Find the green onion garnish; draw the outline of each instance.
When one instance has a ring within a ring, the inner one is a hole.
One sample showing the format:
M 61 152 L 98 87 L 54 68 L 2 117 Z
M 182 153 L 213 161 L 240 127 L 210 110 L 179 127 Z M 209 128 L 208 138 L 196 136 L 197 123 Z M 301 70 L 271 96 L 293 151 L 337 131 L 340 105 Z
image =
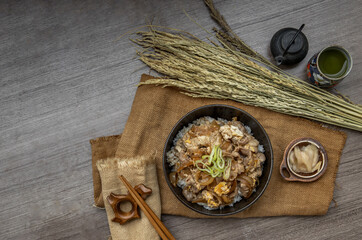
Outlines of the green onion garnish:
M 222 150 L 218 145 L 214 145 L 210 155 L 203 155 L 201 160 L 197 160 L 194 164 L 199 170 L 207 173 L 213 177 L 219 177 L 223 176 L 224 180 L 226 180 L 230 177 L 231 163 L 231 159 L 226 159 L 227 161 L 227 165 L 222 155 Z M 204 162 L 205 159 L 208 159 L 208 161 Z M 202 166 L 201 168 L 199 165 L 200 163 Z

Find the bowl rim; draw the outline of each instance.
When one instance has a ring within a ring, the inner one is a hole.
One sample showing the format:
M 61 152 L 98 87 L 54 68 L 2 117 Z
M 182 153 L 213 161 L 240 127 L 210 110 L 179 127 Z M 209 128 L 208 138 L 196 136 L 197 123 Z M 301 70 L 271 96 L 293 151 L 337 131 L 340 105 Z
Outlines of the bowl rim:
M 250 114 L 244 110 L 230 105 L 222 104 L 211 104 L 209 105 L 204 105 L 196 108 L 183 115 L 174 125 L 169 134 L 164 145 L 162 160 L 163 170 L 164 176 L 166 180 L 167 184 L 174 195 L 180 202 L 188 208 L 196 212 L 204 215 L 213 216 L 226 216 L 235 214 L 245 210 L 251 206 L 262 196 L 266 189 L 269 184 L 273 171 L 274 157 L 272 145 L 268 135 L 265 130 L 263 126 Z M 213 107 L 220 107 L 231 108 L 235 110 L 239 111 L 251 118 L 261 129 L 263 133 L 266 137 L 266 141 L 267 141 L 270 147 L 270 153 L 271 157 L 270 162 L 270 168 L 267 179 L 265 185 L 261 190 L 258 196 L 252 201 L 243 207 L 232 212 L 226 213 L 218 213 L 213 210 L 207 210 L 207 212 L 201 211 L 187 204 L 183 198 L 176 193 L 167 175 L 166 168 L 166 164 L 168 164 L 166 158 L 166 149 L 171 136 L 175 129 L 184 118 L 195 112 L 205 108 L 211 108 Z

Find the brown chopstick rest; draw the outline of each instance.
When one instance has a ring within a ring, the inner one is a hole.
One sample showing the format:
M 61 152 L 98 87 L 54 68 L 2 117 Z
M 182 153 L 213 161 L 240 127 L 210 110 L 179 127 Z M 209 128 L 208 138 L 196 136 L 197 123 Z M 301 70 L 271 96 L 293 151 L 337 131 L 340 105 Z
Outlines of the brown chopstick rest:
M 139 211 L 139 207 L 134 199 L 128 191 L 126 196 L 124 193 L 119 195 L 112 193 L 107 197 L 107 200 L 111 206 L 115 215 L 115 216 L 112 220 L 113 222 L 117 222 L 121 224 L 121 225 L 125 223 L 130 220 L 140 218 Z M 134 188 L 140 195 L 143 199 L 145 199 L 152 193 L 152 189 L 147 187 L 143 184 L 140 184 L 134 187 Z M 129 212 L 125 212 L 120 209 L 120 204 L 123 202 L 127 202 L 127 201 L 131 203 L 132 207 L 132 208 Z

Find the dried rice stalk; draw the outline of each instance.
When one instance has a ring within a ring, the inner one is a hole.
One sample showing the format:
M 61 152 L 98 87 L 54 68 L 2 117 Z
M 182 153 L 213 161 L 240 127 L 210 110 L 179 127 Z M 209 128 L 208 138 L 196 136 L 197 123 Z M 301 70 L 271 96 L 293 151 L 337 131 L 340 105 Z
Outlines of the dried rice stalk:
M 280 71 L 274 72 L 250 60 L 250 56 L 234 50 L 227 46 L 215 46 L 185 34 L 165 32 L 150 28 L 150 31 L 139 32 L 140 38 L 131 40 L 141 46 L 142 51 L 138 52 L 139 58 L 152 69 L 167 76 L 167 78 L 149 80 L 141 84 L 154 84 L 166 86 L 173 86 L 182 89 L 184 94 L 194 97 L 202 97 L 222 99 L 229 99 L 249 105 L 263 107 L 275 111 L 291 115 L 304 117 L 339 126 L 362 131 L 362 107 L 348 102 L 330 93 Z
M 221 30 L 214 28 L 212 29 L 216 32 L 216 36 L 220 42 L 226 44 L 230 47 L 231 45 L 236 51 L 236 49 L 247 55 L 252 57 L 265 64 L 269 66 L 272 65 L 271 63 L 260 54 L 255 51 L 238 37 L 232 30 L 224 18 L 220 13 L 215 7 L 213 1 L 214 0 L 204 0 L 205 5 L 209 8 L 210 14 L 211 17 L 220 25 L 221 29 Z

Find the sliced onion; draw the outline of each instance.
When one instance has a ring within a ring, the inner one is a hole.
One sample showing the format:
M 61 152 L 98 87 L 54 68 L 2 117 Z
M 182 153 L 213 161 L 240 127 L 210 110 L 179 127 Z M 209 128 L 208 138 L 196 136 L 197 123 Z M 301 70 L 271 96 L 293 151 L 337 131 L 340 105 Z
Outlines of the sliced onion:
M 222 202 L 221 196 L 220 198 L 215 192 L 214 192 L 212 192 L 212 195 L 215 196 L 213 197 L 217 199 L 219 206 Z
M 249 198 L 251 196 L 252 192 L 252 187 L 248 181 L 243 178 L 241 178 L 240 181 L 240 183 L 244 183 L 247 188 L 248 188 L 247 195 L 245 196 L 243 195 L 244 198 Z
M 228 204 L 231 203 L 231 199 L 226 195 L 222 195 L 222 197 L 221 197 L 224 203 Z
M 246 197 L 246 199 L 250 197 L 253 192 L 250 188 L 250 191 L 249 191 L 247 196 L 244 196 L 245 199 Z
M 242 178 L 239 180 L 238 179 L 239 182 L 245 184 L 250 190 L 252 187 L 248 181 Z
M 206 186 L 210 184 L 214 181 L 214 178 L 209 175 L 202 172 L 201 174 L 202 180 L 198 181 L 199 182 L 201 186 Z
M 185 168 L 193 165 L 194 163 L 195 162 L 191 160 L 187 162 L 182 164 L 177 170 L 177 172 L 179 172 Z
M 223 142 L 220 147 L 221 149 L 225 151 L 230 147 L 231 143 L 227 142 Z
M 192 201 L 192 203 L 207 203 L 207 201 L 206 200 L 202 198 L 198 198 L 198 199 Z
M 214 178 L 212 177 L 210 177 L 204 181 L 200 181 L 200 185 L 202 186 L 206 186 L 210 184 L 214 181 Z
M 199 180 L 200 175 L 201 171 L 197 169 L 194 176 L 196 182 L 200 181 Z
M 243 174 L 244 175 L 238 175 L 237 179 L 238 181 L 242 181 L 242 179 L 248 182 L 251 187 L 255 184 L 254 183 L 253 179 L 248 176 L 247 176 Z
M 235 178 L 232 184 L 229 192 L 232 193 L 236 188 L 237 182 Z
M 187 177 L 187 176 L 192 174 L 189 168 L 187 168 L 182 170 L 178 173 L 178 177 L 182 178 L 183 179 Z

